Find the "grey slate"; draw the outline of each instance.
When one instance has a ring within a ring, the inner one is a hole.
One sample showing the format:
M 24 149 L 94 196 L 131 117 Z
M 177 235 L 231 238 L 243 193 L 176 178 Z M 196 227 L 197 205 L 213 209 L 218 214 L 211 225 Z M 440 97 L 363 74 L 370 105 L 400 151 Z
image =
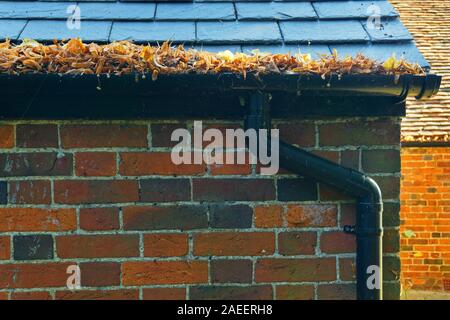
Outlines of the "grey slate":
M 24 19 L 32 18 L 49 19 L 66 19 L 71 14 L 67 12 L 69 6 L 75 4 L 72 2 L 41 2 L 27 1 L 25 2 L 9 1 L 6 2 L 0 1 L 0 18 L 6 18 L 11 19 L 15 18 Z
M 4 40 L 8 38 L 14 40 L 18 38 L 21 32 L 24 28 L 27 22 L 27 20 L 0 20 L 0 40 Z
M 232 3 L 158 3 L 156 10 L 156 20 L 172 20 L 176 21 L 181 20 L 235 20 L 235 11 Z
M 254 42 L 262 43 L 269 42 L 281 43 L 282 39 L 277 24 L 274 22 L 197 22 L 197 40 L 202 41 L 216 43 L 218 42 L 222 43 Z
M 375 13 L 380 15 L 382 17 L 397 17 L 398 14 L 392 5 L 386 1 L 326 1 L 322 2 L 315 2 L 313 5 L 320 19 L 342 19 L 363 18 L 367 18 Z M 380 11 L 375 11 L 377 9 Z
M 409 40 L 413 40 L 413 38 L 405 26 L 401 23 L 399 19 L 390 20 L 386 19 L 381 19 L 381 28 L 371 28 L 365 23 L 366 29 L 370 36 L 372 41 L 375 42 Z
M 175 42 L 190 42 L 195 41 L 195 24 L 192 22 L 115 22 L 111 30 L 110 41 L 121 40 L 133 40 L 137 42 L 145 42 L 150 41 L 155 42 L 157 41 L 162 42 L 168 40 Z
M 87 20 L 152 20 L 154 17 L 156 5 L 153 3 L 112 3 L 105 5 L 104 3 L 94 2 L 90 3 L 86 2 L 78 5 L 80 9 L 82 19 Z
M 20 39 L 30 38 L 39 41 L 51 41 L 54 39 L 67 39 L 79 37 L 85 41 L 95 41 L 104 42 L 108 41 L 108 38 L 112 22 L 102 21 L 81 21 L 81 26 L 80 30 L 67 28 L 66 21 L 31 20 L 27 24 L 24 30 L 20 35 Z
M 274 2 L 270 3 L 252 2 L 243 2 L 241 3 L 236 3 L 236 9 L 239 20 L 282 20 L 305 19 L 316 19 L 317 16 L 310 2 L 288 2 L 278 3 Z
M 313 43 L 322 42 L 345 42 L 349 43 L 354 42 L 361 42 L 369 40 L 369 37 L 359 21 L 355 20 L 339 20 L 333 21 L 298 21 L 280 22 L 280 26 L 283 34 L 285 42 L 309 42 Z

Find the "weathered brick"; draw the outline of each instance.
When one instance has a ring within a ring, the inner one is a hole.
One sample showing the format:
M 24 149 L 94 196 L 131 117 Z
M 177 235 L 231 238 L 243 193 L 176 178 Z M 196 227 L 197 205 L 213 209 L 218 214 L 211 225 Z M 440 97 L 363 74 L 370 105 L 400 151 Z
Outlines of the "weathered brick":
M 90 290 L 80 290 L 76 291 L 57 291 L 55 297 L 58 300 L 139 300 L 139 290 L 98 290 L 94 291 Z
M 400 217 L 399 213 L 400 209 L 400 203 L 395 203 L 389 202 L 391 203 L 384 203 L 383 206 L 383 226 L 388 227 L 395 227 L 400 226 Z
M 397 122 L 382 120 L 369 121 L 362 119 L 348 122 L 332 123 L 323 124 L 319 126 L 319 134 L 320 140 L 319 144 L 322 146 L 335 146 L 350 145 L 354 146 L 367 145 L 398 145 L 400 140 L 400 126 Z
M 13 148 L 14 146 L 14 127 L 10 125 L 0 125 L 0 149 Z
M 58 147 L 58 132 L 57 125 L 49 124 L 18 124 L 16 128 L 16 136 L 17 146 L 27 148 L 42 148 L 51 147 L 55 148 Z
M 80 228 L 87 231 L 100 230 L 102 231 L 107 230 L 114 230 L 119 229 L 119 209 L 111 207 L 112 208 L 100 208 L 80 208 Z
M 278 200 L 283 201 L 313 201 L 318 199 L 317 187 L 317 183 L 311 180 L 302 178 L 288 178 L 286 179 L 278 179 L 277 182 Z
M 50 181 L 42 180 L 28 180 L 24 181 L 9 181 L 9 190 L 8 199 L 9 203 L 14 204 L 51 204 L 51 186 Z
M 0 264 L 0 274 L 2 275 L 0 278 L 0 288 L 36 288 L 59 287 L 65 287 L 68 276 L 66 272 L 67 268 L 72 264 L 68 263 L 22 263 L 20 264 Z
M 53 243 L 53 237 L 50 235 L 45 235 L 40 234 L 36 235 L 15 235 L 13 238 L 14 260 L 44 260 L 53 259 L 53 252 L 54 248 Z
M 134 180 L 66 180 L 64 181 L 55 181 L 54 188 L 54 197 L 56 203 L 69 204 L 109 203 L 135 202 L 139 200 L 138 182 Z
M 123 285 L 127 286 L 140 285 L 163 284 L 185 284 L 206 283 L 208 280 L 208 263 L 204 261 L 159 261 L 137 262 L 127 262 L 122 263 L 122 273 Z
M 186 123 L 182 122 L 180 123 L 171 123 L 155 124 L 151 124 L 152 144 L 153 147 L 172 147 L 179 143 L 177 141 L 171 141 L 171 136 L 173 131 L 180 128 L 186 129 Z
M 252 208 L 247 205 L 228 205 L 218 204 L 216 205 L 212 205 L 209 207 L 210 215 L 210 227 L 215 228 L 249 228 L 252 226 L 252 222 L 253 212 Z
M 187 255 L 188 251 L 188 238 L 187 234 L 177 234 L 171 233 L 167 234 L 160 233 L 156 234 L 148 234 L 144 235 L 144 255 L 147 257 L 164 257 L 183 256 Z
M 8 200 L 8 186 L 7 188 L 8 183 L 5 181 L 0 181 L 0 204 L 7 204 Z
M 310 285 L 281 285 L 276 287 L 276 300 L 312 300 L 314 299 L 314 286 Z
M 397 282 L 384 282 L 383 285 L 383 299 L 386 300 L 398 300 L 400 299 L 401 291 L 401 285 L 399 281 L 395 281 Z
M 393 150 L 362 150 L 362 168 L 364 172 L 371 173 L 393 173 L 400 172 L 400 150 L 391 149 Z
M 283 207 L 275 205 L 269 205 L 267 206 L 258 206 L 254 208 L 255 226 L 259 228 L 274 228 L 283 226 Z
M 0 293 L 0 301 L 4 300 L 8 300 L 9 298 L 9 293 L 5 291 L 1 292 Z
M 52 300 L 52 298 L 49 292 L 43 291 L 32 291 L 28 292 L 12 292 L 11 295 L 11 300 Z
M 269 232 L 212 232 L 208 233 L 202 233 L 194 235 L 194 255 L 201 256 L 246 256 L 269 255 L 274 252 L 275 244 L 275 238 L 273 233 Z
M 211 260 L 211 281 L 214 283 L 252 283 L 252 276 L 253 272 L 252 267 L 253 264 L 251 260 L 235 260 L 222 259 L 218 260 Z
M 383 257 L 383 281 L 390 281 L 399 280 L 400 278 L 401 266 L 400 257 L 398 256 L 387 256 Z M 425 264 L 427 264 L 426 261 Z
M 193 179 L 193 196 L 194 200 L 203 201 L 258 201 L 275 200 L 275 188 L 273 180 L 269 179 L 237 179 L 234 178 L 230 179 Z
M 94 287 L 115 286 L 120 285 L 120 281 L 121 267 L 120 263 L 112 262 L 89 262 L 85 263 L 80 263 L 80 273 L 81 285 L 84 287 Z
M 400 178 L 395 176 L 375 176 L 377 177 L 373 177 L 373 178 L 378 184 L 383 194 L 383 198 L 386 199 L 393 199 L 397 200 L 399 198 L 400 194 Z
M 124 153 L 120 153 L 120 167 L 119 171 L 121 175 L 126 176 L 158 175 L 171 175 L 175 176 L 182 175 L 203 175 L 206 171 L 206 164 L 181 164 L 177 165 L 172 161 L 170 152 L 126 152 Z
M 10 258 L 10 237 L 8 236 L 0 236 L 0 260 L 9 260 Z
M 317 293 L 318 295 L 318 299 L 323 300 L 356 300 L 356 284 L 319 284 Z
M 315 232 L 281 232 L 278 236 L 278 249 L 280 254 L 285 255 L 311 255 L 315 253 L 315 249 L 317 242 L 317 236 Z
M 191 197 L 191 190 L 190 181 L 187 179 L 164 179 L 154 178 L 152 179 L 148 179 L 140 180 L 140 201 L 145 202 L 166 202 L 185 201 L 189 201 Z
M 80 152 L 75 154 L 75 172 L 77 176 L 112 176 L 116 175 L 117 170 L 116 157 L 116 153 L 106 152 Z
M 343 150 L 345 151 L 341 151 L 341 165 L 355 170 L 359 170 L 359 151 L 357 150 Z
M 34 153 L 6 153 L 0 154 L 0 176 L 6 177 L 21 176 L 64 176 L 72 174 L 72 154 L 59 154 L 52 152 L 36 152 Z
M 356 237 L 352 234 L 348 234 L 341 231 L 332 231 L 330 232 L 323 232 L 320 239 L 321 251 L 325 253 L 348 253 L 356 251 Z
M 290 227 L 331 227 L 336 226 L 337 222 L 337 207 L 334 205 L 327 205 L 292 205 L 288 206 L 286 217 L 287 225 Z
M 339 276 L 340 280 L 347 281 L 355 281 L 356 279 L 356 262 L 354 258 L 340 258 L 339 261 Z
M 57 236 L 56 239 L 57 255 L 61 258 L 102 258 L 125 257 L 135 257 L 139 256 L 139 235 L 69 235 L 67 236 Z
M 245 153 L 245 164 L 238 164 L 237 159 L 239 153 L 239 156 L 243 155 L 243 152 L 235 152 L 233 149 L 234 157 L 234 163 L 212 164 L 210 166 L 210 171 L 211 175 L 247 175 L 251 174 L 252 170 L 252 166 L 249 159 L 249 154 Z M 220 158 L 221 157 L 225 160 L 226 154 L 222 152 L 216 152 L 215 155 Z
M 395 253 L 400 251 L 400 237 L 399 230 L 395 229 L 384 229 L 383 236 L 383 252 L 388 253 Z
M 264 286 L 196 286 L 190 288 L 190 298 L 196 300 L 267 300 L 272 299 L 272 290 L 271 286 L 264 285 Z
M 160 287 L 156 288 L 149 288 L 143 289 L 143 299 L 146 300 L 185 300 L 186 298 L 186 289 L 184 288 L 167 288 Z
M 115 147 L 147 147 L 147 126 L 141 125 L 116 125 L 106 124 L 104 125 L 62 125 L 60 128 L 61 143 L 64 148 L 82 148 Z
M 312 258 L 310 259 L 259 259 L 256 265 L 255 277 L 257 282 L 292 282 L 315 281 L 332 281 L 336 279 L 336 262 L 334 258 Z
M 186 230 L 202 228 L 206 228 L 208 225 L 207 212 L 206 207 L 195 205 L 181 205 L 177 206 L 158 207 L 150 206 L 124 207 L 123 214 L 124 230 L 160 230 L 169 229 Z
M 300 122 L 298 123 L 290 122 L 288 123 L 283 123 L 278 125 L 280 137 L 280 141 L 281 140 L 287 143 L 297 145 L 301 147 L 313 147 L 315 144 L 315 127 L 314 123 L 308 122 Z
M 319 184 L 320 194 L 320 200 L 323 201 L 351 201 L 355 199 L 354 197 L 334 187 L 332 187 L 321 183 Z
M 4 232 L 25 231 L 68 231 L 76 229 L 76 213 L 74 209 L 51 209 L 29 208 L 0 208 L 0 231 Z

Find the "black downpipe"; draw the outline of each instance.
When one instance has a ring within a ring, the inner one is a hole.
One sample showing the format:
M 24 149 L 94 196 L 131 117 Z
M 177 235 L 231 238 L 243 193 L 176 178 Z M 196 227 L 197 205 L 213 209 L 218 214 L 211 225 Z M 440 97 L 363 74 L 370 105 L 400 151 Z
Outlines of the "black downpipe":
M 357 199 L 357 223 L 354 228 L 347 226 L 343 231 L 357 234 L 357 256 L 356 260 L 357 284 L 357 298 L 363 300 L 382 300 L 382 212 L 383 208 L 381 191 L 376 182 L 364 173 L 342 166 L 298 148 L 280 141 L 279 150 L 280 166 L 290 171 L 336 188 Z M 270 129 L 270 124 L 269 108 L 270 104 L 270 94 L 256 93 L 251 95 L 249 104 L 250 112 L 245 122 L 246 129 Z

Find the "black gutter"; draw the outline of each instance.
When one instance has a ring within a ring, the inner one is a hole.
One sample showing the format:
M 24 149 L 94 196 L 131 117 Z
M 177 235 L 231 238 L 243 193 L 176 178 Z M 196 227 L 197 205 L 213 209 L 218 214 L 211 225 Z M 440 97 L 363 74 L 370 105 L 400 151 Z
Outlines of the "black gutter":
M 357 199 L 357 223 L 355 227 L 347 226 L 344 231 L 357 234 L 357 246 L 356 270 L 357 278 L 357 298 L 363 300 L 382 300 L 382 237 L 383 233 L 382 222 L 382 195 L 379 187 L 376 182 L 364 173 L 342 166 L 322 158 L 296 147 L 280 141 L 279 152 L 280 166 L 290 171 L 336 188 Z M 245 121 L 246 129 L 270 129 L 269 103 L 271 95 L 260 93 L 250 95 L 250 112 Z

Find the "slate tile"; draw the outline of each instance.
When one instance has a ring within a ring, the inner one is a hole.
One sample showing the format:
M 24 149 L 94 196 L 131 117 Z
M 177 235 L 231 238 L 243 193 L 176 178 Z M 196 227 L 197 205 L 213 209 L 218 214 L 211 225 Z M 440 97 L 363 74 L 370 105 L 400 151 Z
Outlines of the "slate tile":
M 273 3 L 255 2 L 239 2 L 235 4 L 239 21 L 240 20 L 284 20 L 307 19 L 316 19 L 317 16 L 310 2 L 295 2 L 297 3 L 289 2 L 278 3 L 272 2 Z
M 53 259 L 53 239 L 51 235 L 45 235 L 40 234 L 36 235 L 17 235 L 13 237 L 14 260 L 28 260 Z
M 413 38 L 409 32 L 399 19 L 393 19 L 395 20 L 387 19 L 381 19 L 381 28 L 372 27 L 366 22 L 364 22 L 365 27 L 370 36 L 372 41 L 375 42 L 400 41 L 413 40 Z
M 369 40 L 369 37 L 359 21 L 355 20 L 329 20 L 325 21 L 296 21 L 280 22 L 281 29 L 284 37 L 285 42 L 309 42 L 313 43 L 322 42 L 360 42 Z
M 67 12 L 67 8 L 75 3 L 71 2 L 42 2 L 28 1 L 24 2 L 10 1 L 5 2 L 0 2 L 0 18 L 5 18 L 14 19 L 21 18 L 25 19 L 30 18 L 57 19 L 65 19 L 71 14 Z
M 359 52 L 368 57 L 381 62 L 385 61 L 395 53 L 397 58 L 405 57 L 408 61 L 419 64 L 425 68 L 430 67 L 428 63 L 414 44 L 413 42 L 408 42 L 404 43 L 392 43 L 388 44 L 384 43 L 370 44 L 360 44 L 330 45 L 331 50 L 336 47 L 339 56 L 343 57 L 348 56 L 355 57 Z
M 108 37 L 112 23 L 105 21 L 81 21 L 81 25 L 80 29 L 69 29 L 67 26 L 66 21 L 44 20 L 30 20 L 23 31 L 20 35 L 20 39 L 28 38 L 40 41 L 51 41 L 54 39 L 67 39 L 79 37 L 84 41 L 95 41 L 104 42 L 108 41 Z
M 244 42 L 260 43 L 275 42 L 281 42 L 282 38 L 277 25 L 275 22 L 240 22 L 235 21 L 231 22 L 197 22 L 197 40 L 201 42 L 222 43 L 228 43 L 233 42 L 237 43 Z
M 235 11 L 232 3 L 158 3 L 156 11 L 156 20 L 235 20 Z
M 96 2 L 92 2 L 90 3 L 80 3 L 79 6 L 81 13 L 83 19 L 90 20 L 152 20 L 154 17 L 156 5 L 153 3 L 112 3 L 108 4 Z
M 195 41 L 195 26 L 194 22 L 115 22 L 111 30 L 110 41 L 121 40 L 133 40 L 137 42 L 155 42 L 157 41 L 162 42 L 168 40 L 175 42 L 191 42 Z
M 398 14 L 394 8 L 389 2 L 385 1 L 325 1 L 321 2 L 314 2 L 313 5 L 320 19 L 343 19 L 362 18 L 366 18 L 376 13 L 383 17 L 397 17 Z M 377 9 L 380 11 L 375 11 Z
M 289 53 L 293 55 L 299 52 L 299 49 L 302 54 L 310 54 L 314 58 L 319 58 L 319 54 L 329 54 L 331 53 L 327 45 L 286 45 L 282 46 L 272 45 L 274 46 L 268 45 L 259 45 L 261 46 L 253 45 L 244 45 L 242 49 L 244 53 L 251 53 L 251 50 L 258 49 L 262 52 L 268 52 L 274 54 L 285 54 Z
M 21 32 L 25 26 L 27 22 L 27 20 L 0 20 L 0 38 L 1 40 L 5 40 L 7 38 L 14 40 L 18 38 Z

